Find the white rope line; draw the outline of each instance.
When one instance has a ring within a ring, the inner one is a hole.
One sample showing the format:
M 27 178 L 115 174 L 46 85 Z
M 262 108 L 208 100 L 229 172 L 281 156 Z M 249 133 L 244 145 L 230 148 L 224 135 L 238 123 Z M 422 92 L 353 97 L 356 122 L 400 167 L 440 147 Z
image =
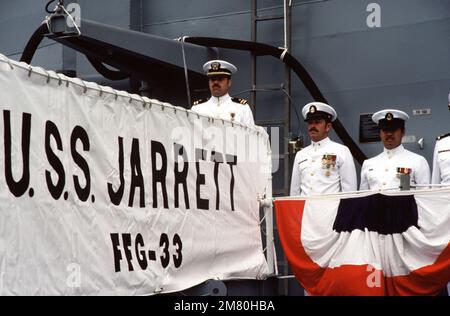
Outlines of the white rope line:
M 104 93 L 103 88 L 99 85 L 97 85 L 99 90 L 100 90 L 99 95 L 99 97 L 102 97 L 103 93 Z
M 14 70 L 14 68 L 10 60 L 10 59 L 5 56 L 1 54 L 0 55 L 1 60 L 5 62 L 10 66 L 11 70 Z
M 42 21 L 42 25 L 44 22 L 47 26 L 48 31 L 52 30 L 51 29 L 50 24 L 50 20 L 51 14 L 50 16 L 46 16 L 43 22 Z
M 286 54 L 287 52 L 288 54 L 288 49 L 286 48 L 284 48 L 284 50 L 282 54 L 281 54 L 279 58 L 283 61 Z
M 187 64 L 185 50 L 184 44 L 185 46 L 185 40 L 186 36 L 184 36 L 181 41 L 182 54 L 184 71 L 185 79 L 186 91 L 187 93 L 188 105 L 191 109 L 192 106 L 191 101 L 190 88 L 188 74 Z
M 47 75 L 46 83 L 49 84 L 50 82 L 51 76 L 49 72 L 45 70 L 44 71 Z
M 274 250 L 273 248 L 274 252 L 276 249 L 274 241 L 275 241 L 275 240 L 274 236 L 270 241 L 270 244 L 273 245 Z M 265 248 L 262 249 L 263 253 L 266 252 L 269 245 L 266 244 Z
M 78 34 L 75 36 L 81 36 L 81 31 L 72 16 L 66 9 L 64 6 L 65 5 L 58 4 L 55 8 L 55 12 L 45 17 L 44 22 L 43 20 L 42 24 L 44 23 L 46 24 L 49 31 L 51 30 L 51 26 L 50 21 L 51 23 L 51 19 L 54 15 L 58 14 L 58 9 L 62 9 L 69 19 L 70 19 L 74 26 Z M 58 38 L 64 38 L 69 36 L 61 36 Z M 75 35 L 70 35 L 70 37 L 74 36 Z
M 140 95 L 139 96 L 142 103 L 142 105 L 145 109 L 146 102 L 144 98 Z
M 264 208 L 266 209 L 264 213 L 264 215 L 260 221 L 259 224 L 260 226 L 262 223 L 265 219 L 268 213 L 269 209 L 270 208 Z
M 72 22 L 75 27 L 77 31 L 79 37 L 81 34 L 81 32 L 77 24 L 71 15 L 66 9 L 63 5 L 60 5 L 60 6 L 63 10 L 68 16 Z
M 63 79 L 62 79 L 60 74 L 56 73 L 55 73 L 58 78 L 58 85 L 61 86 L 63 81 Z
M 88 87 L 86 83 L 82 80 L 80 79 L 81 82 L 83 86 L 83 93 L 86 94 L 88 89 Z
M 380 194 L 392 196 L 395 195 L 424 195 L 433 194 L 439 192 L 450 192 L 450 185 L 435 185 L 431 184 L 429 185 L 425 185 L 425 187 L 436 187 L 434 188 L 415 190 L 405 190 L 403 191 L 398 188 L 394 189 L 374 190 L 369 190 L 355 191 L 334 193 L 330 193 L 318 195 L 302 196 L 292 196 L 278 197 L 272 198 L 272 201 L 285 200 L 295 200 L 299 199 L 306 200 L 316 200 L 327 199 L 330 197 L 334 196 L 338 198 L 351 198 L 357 196 L 361 197 L 376 194 Z

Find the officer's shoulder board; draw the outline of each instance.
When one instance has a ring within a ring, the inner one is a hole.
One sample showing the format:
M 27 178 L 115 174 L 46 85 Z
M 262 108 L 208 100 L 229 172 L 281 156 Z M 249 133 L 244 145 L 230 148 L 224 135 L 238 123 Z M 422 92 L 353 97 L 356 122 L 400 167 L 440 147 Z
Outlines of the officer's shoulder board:
M 243 104 L 243 105 L 248 104 L 248 101 L 245 99 L 237 98 L 233 97 L 232 100 L 233 102 Z
M 209 100 L 207 99 L 199 99 L 195 101 L 194 100 L 193 105 L 196 105 L 207 102 Z
M 450 133 L 448 133 L 446 134 L 440 135 L 440 136 L 436 138 L 436 140 L 440 140 L 449 136 L 450 136 Z

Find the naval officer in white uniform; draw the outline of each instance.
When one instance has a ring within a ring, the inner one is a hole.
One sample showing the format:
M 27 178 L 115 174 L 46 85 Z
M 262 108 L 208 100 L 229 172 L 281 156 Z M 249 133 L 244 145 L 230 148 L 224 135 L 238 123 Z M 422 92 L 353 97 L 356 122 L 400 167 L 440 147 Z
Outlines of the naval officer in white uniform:
M 296 155 L 293 167 L 290 191 L 290 196 L 298 196 L 317 195 L 329 193 L 335 193 L 347 191 L 356 191 L 357 187 L 357 182 L 356 171 L 352 155 L 347 147 L 338 143 L 331 141 L 328 135 L 332 127 L 332 123 L 337 117 L 336 111 L 330 106 L 324 103 L 318 102 L 313 102 L 305 105 L 302 110 L 302 114 L 305 120 L 308 124 L 308 133 L 311 140 L 311 144 L 299 151 Z
M 231 75 L 237 71 L 237 68 L 231 63 L 221 60 L 212 60 L 207 62 L 203 65 L 203 69 L 209 80 L 209 88 L 212 96 L 208 99 L 197 100 L 193 104 L 192 111 L 219 119 L 229 120 L 251 126 L 254 125 L 253 115 L 251 110 L 245 99 L 236 98 L 232 98 L 228 93 L 231 86 Z
M 450 185 L 450 133 L 446 134 L 438 137 L 435 145 L 433 161 L 432 182 L 434 184 L 441 184 Z M 448 99 L 449 104 L 448 105 L 450 111 L 450 93 Z
M 436 143 L 434 151 L 433 163 L 432 182 L 434 184 L 441 184 L 450 185 L 450 133 L 446 134 L 438 137 Z
M 401 143 L 402 138 L 405 134 L 405 122 L 410 118 L 405 112 L 393 109 L 387 109 L 376 112 L 372 117 L 372 120 L 377 123 L 380 129 L 380 137 L 384 145 L 384 149 L 382 153 L 364 162 L 361 169 L 361 177 L 360 190 L 372 190 L 399 189 L 400 185 L 400 173 L 409 173 L 410 177 L 411 187 L 417 184 L 425 185 L 430 183 L 430 168 L 425 158 L 419 155 L 405 149 Z
M 432 184 L 437 184 L 450 185 L 450 133 L 448 133 L 438 137 L 436 143 L 434 151 L 433 162 L 433 167 L 431 181 Z M 450 282 L 446 286 L 437 296 L 449 296 L 450 290 Z M 448 108 L 450 112 L 450 93 L 448 96 Z

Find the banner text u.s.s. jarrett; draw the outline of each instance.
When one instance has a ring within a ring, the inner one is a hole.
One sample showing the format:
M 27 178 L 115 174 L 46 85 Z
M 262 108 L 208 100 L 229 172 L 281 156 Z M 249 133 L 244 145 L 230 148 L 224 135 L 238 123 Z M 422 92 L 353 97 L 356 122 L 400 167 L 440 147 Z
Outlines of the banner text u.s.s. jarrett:
M 183 290 L 209 279 L 264 278 L 269 268 L 264 257 L 259 226 L 259 197 L 263 196 L 269 177 L 270 158 L 267 135 L 263 129 L 247 127 L 225 121 L 215 121 L 167 104 L 69 78 L 37 68 L 30 71 L 27 65 L 1 61 L 0 66 L 0 139 L 3 150 L 0 156 L 0 256 L 0 294 L 105 294 L 152 294 Z

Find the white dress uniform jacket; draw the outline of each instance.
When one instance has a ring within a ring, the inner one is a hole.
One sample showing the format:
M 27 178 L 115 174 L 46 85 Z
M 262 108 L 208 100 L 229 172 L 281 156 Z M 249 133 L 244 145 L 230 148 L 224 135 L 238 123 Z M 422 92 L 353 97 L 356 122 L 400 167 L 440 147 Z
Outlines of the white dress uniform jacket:
M 450 135 L 439 139 L 436 143 L 434 153 L 433 163 L 432 182 L 434 184 L 446 184 L 450 185 Z
M 300 196 L 315 195 L 348 191 L 357 191 L 357 182 L 356 171 L 352 155 L 347 147 L 332 141 L 327 137 L 321 141 L 312 143 L 297 153 L 295 159 L 293 167 L 290 191 L 290 196 Z
M 411 169 L 410 178 L 411 185 L 420 184 L 430 184 L 430 171 L 429 166 L 425 158 L 419 155 L 407 150 L 401 145 L 391 150 L 385 149 L 382 153 L 370 159 L 364 161 L 361 171 L 361 177 L 360 190 L 379 190 L 399 188 L 400 184 L 400 176 L 396 168 L 407 168 Z
M 213 117 L 213 118 L 229 120 L 248 125 L 255 125 L 252 112 L 248 104 L 244 104 L 237 102 L 233 101 L 229 94 L 227 94 L 221 97 L 212 97 L 207 101 L 193 106 L 191 110 L 197 113 Z

